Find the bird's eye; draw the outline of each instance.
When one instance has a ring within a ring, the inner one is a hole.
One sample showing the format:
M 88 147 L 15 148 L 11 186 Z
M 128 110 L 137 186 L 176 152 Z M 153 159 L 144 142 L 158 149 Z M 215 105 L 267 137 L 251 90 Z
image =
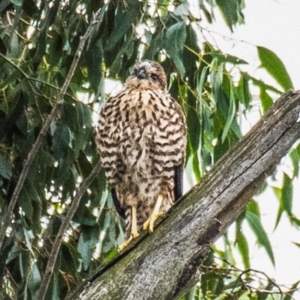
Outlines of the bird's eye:
M 155 81 L 159 80 L 158 79 L 158 76 L 155 74 L 151 74 L 151 78 Z
M 138 69 L 136 68 L 134 68 L 131 73 L 131 75 L 137 75 L 138 71 Z

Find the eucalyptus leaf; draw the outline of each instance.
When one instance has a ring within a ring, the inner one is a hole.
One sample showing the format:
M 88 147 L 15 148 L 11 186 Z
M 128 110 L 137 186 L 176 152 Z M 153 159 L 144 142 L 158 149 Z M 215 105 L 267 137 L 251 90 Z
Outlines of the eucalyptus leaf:
M 248 242 L 246 236 L 240 231 L 238 235 L 238 237 L 236 241 L 238 248 L 242 258 L 245 269 L 249 269 L 250 267 L 250 255 Z
M 53 141 L 51 149 L 52 149 L 54 158 L 57 160 L 65 156 L 66 152 L 70 145 L 72 136 L 69 127 L 64 123 L 60 122 L 57 126 L 53 135 Z
M 232 26 L 236 24 L 238 20 L 238 8 L 237 1 L 233 0 L 221 1 L 223 0 L 216 0 L 216 2 L 221 11 L 226 23 L 231 30 L 232 31 L 233 31 L 233 27 Z
M 267 92 L 264 88 L 260 88 L 260 97 L 263 110 L 263 112 L 266 112 L 273 103 L 273 99 L 272 98 Z
M 292 209 L 293 191 L 293 187 L 291 178 L 286 174 L 284 172 L 283 179 L 283 184 L 281 196 L 282 207 L 285 212 L 289 215 L 293 214 L 292 213 Z
M 111 50 L 120 39 L 124 36 L 127 31 L 136 21 L 140 15 L 140 5 L 139 1 L 130 1 L 123 14 L 118 18 L 117 23 L 105 47 L 105 51 L 107 51 Z
M 10 166 L 6 159 L 0 154 L 0 176 L 1 176 L 6 179 L 10 179 L 10 178 L 12 175 L 11 167 Z
M 263 227 L 259 217 L 255 214 L 247 210 L 246 214 L 246 218 L 249 223 L 250 226 L 256 236 L 259 243 L 262 247 L 264 247 L 273 265 L 275 266 L 275 260 L 273 250 L 267 234 Z
M 286 91 L 293 88 L 292 80 L 291 79 L 286 69 L 286 68 L 280 58 L 272 51 L 264 47 L 259 46 L 257 47 L 258 55 L 259 57 L 261 62 L 261 66 L 266 69 L 269 73 L 278 83 L 283 89 L 285 91 Z
M 184 22 L 178 22 L 180 23 L 176 23 L 167 29 L 166 34 L 166 39 L 165 46 L 167 51 L 170 56 L 174 61 L 176 67 L 181 77 L 183 78 L 185 73 L 185 68 L 182 62 L 183 48 L 186 38 L 186 26 Z
M 230 92 L 229 103 L 230 103 L 229 107 L 228 114 L 226 122 L 222 135 L 222 143 L 223 143 L 226 137 L 234 119 L 236 112 L 235 98 L 234 97 L 233 87 L 234 86 L 230 85 Z

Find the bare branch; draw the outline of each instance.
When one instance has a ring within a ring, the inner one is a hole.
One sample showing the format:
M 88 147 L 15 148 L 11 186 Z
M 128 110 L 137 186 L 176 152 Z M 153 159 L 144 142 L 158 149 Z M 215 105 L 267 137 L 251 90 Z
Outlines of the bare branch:
M 91 173 L 83 182 L 76 194 L 76 195 L 72 201 L 71 205 L 63 221 L 57 234 L 54 242 L 52 248 L 45 271 L 40 287 L 39 292 L 38 299 L 43 300 L 45 297 L 55 265 L 60 248 L 65 234 L 68 228 L 69 224 L 75 213 L 79 205 L 81 199 L 88 187 L 92 182 L 101 169 L 100 159 L 91 172 Z
M 215 258 L 222 260 L 221 261 L 229 266 L 225 267 L 221 267 L 217 265 L 209 266 L 201 265 L 201 269 L 206 273 L 207 271 L 212 272 L 223 277 L 236 277 L 232 285 L 231 291 L 226 291 L 225 293 L 232 296 L 235 290 L 239 288 L 239 283 L 242 283 L 243 288 L 255 293 L 264 293 L 273 295 L 280 294 L 282 299 L 285 296 L 291 296 L 292 293 L 298 290 L 297 288 L 288 288 L 282 284 L 278 284 L 275 280 L 268 276 L 265 272 L 251 268 L 243 270 L 230 263 L 225 259 L 221 259 L 218 257 Z M 272 289 L 267 290 L 262 287 L 252 286 L 249 282 L 249 280 L 256 281 L 266 281 L 266 286 L 271 282 L 273 286 Z M 247 274 L 246 280 L 242 277 Z
M 145 233 L 122 254 L 102 268 L 66 299 L 127 299 L 176 299 L 186 293 L 199 279 L 198 269 L 209 250 L 212 243 L 225 233 L 228 227 L 241 213 L 250 199 L 261 186 L 268 175 L 272 173 L 280 160 L 300 137 L 300 91 L 296 92 L 289 91 L 275 102 L 275 103 L 252 130 L 215 164 L 211 171 L 175 205 L 170 213 L 157 228 L 152 236 Z

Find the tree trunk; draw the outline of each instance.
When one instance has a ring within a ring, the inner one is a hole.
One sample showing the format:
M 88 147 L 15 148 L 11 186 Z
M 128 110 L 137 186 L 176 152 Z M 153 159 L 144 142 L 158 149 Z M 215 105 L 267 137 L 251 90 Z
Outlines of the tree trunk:
M 210 245 L 226 232 L 229 225 L 235 221 L 253 195 L 257 192 L 268 175 L 272 173 L 280 160 L 300 137 L 300 92 L 289 91 L 279 99 L 275 103 L 252 130 L 215 164 L 211 171 L 195 186 L 175 204 L 168 216 L 161 222 L 152 235 L 145 233 L 128 247 L 122 254 L 98 271 L 94 276 L 84 283 L 66 299 L 115 299 L 134 300 L 151 299 L 176 299 L 186 293 L 200 278 L 199 266 L 210 249 Z

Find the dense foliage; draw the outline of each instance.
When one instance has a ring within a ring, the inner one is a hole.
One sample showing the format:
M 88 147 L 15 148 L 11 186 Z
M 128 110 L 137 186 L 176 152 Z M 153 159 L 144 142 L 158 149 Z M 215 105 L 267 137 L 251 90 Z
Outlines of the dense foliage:
M 215 20 L 214 10 L 219 9 L 231 30 L 244 20 L 242 0 L 216 1 L 199 1 L 196 14 L 187 1 L 101 1 L 85 0 L 69 1 L 5 0 L 0 3 L 0 191 L 1 231 L 3 235 L 0 257 L 0 299 L 36 299 L 43 279 L 46 266 L 58 231 L 75 196 L 99 159 L 94 140 L 95 131 L 93 124 L 100 103 L 105 101 L 105 84 L 108 78 L 124 82 L 131 66 L 139 59 L 149 59 L 159 61 L 167 71 L 170 94 L 181 104 L 186 115 L 188 128 L 187 167 L 194 180 L 199 181 L 209 169 L 242 136 L 238 119 L 249 112 L 252 106 L 251 84 L 259 88 L 262 112 L 266 111 L 273 101 L 271 96 L 277 96 L 292 87 L 291 80 L 279 58 L 271 51 L 262 47 L 256 47 L 261 64 L 279 84 L 275 87 L 253 77 L 242 68 L 246 61 L 226 53 L 203 38 L 201 25 L 204 20 L 209 23 L 223 20 Z M 45 299 L 61 299 L 102 262 L 106 261 L 116 254 L 116 245 L 123 240 L 122 221 L 114 209 L 111 196 L 107 190 L 103 170 L 98 175 L 84 192 L 77 210 L 69 223 L 59 250 L 50 284 Z M 233 258 L 216 249 L 207 259 L 201 283 L 190 292 L 187 299 L 213 299 L 230 294 L 236 298 L 244 294 L 244 299 L 265 299 L 273 290 L 277 291 L 276 284 L 267 277 L 265 282 L 257 280 L 257 274 L 250 271 L 244 272 L 234 267 Z M 242 256 L 246 270 L 251 267 L 247 238 L 242 232 L 243 221 L 247 220 L 271 260 L 275 260 L 270 243 L 261 224 L 258 203 L 252 199 L 247 210 L 236 222 L 236 235 L 234 243 L 225 237 L 228 248 L 236 247 Z M 292 179 L 298 175 L 300 150 L 298 145 L 290 154 L 294 168 L 293 176 L 285 174 L 282 190 L 276 190 L 280 203 L 277 224 L 283 212 L 287 213 L 293 225 L 299 226 L 300 222 L 293 213 L 291 201 Z M 82 53 L 76 51 L 91 21 L 95 26 L 87 39 Z M 17 187 L 21 189 L 11 216 L 9 212 L 9 204 Z M 66 92 L 62 94 L 62 87 L 70 70 L 74 72 Z M 256 281 L 265 294 L 250 289 L 245 282 Z M 44 125 L 53 108 L 58 108 L 48 127 Z M 42 140 L 37 152 L 32 153 L 39 136 Z M 77 66 L 71 63 L 81 55 Z M 45 134 L 41 133 L 43 126 L 46 130 Z M 28 165 L 29 158 L 33 158 L 32 163 Z M 99 11 L 95 20 L 94 14 Z

